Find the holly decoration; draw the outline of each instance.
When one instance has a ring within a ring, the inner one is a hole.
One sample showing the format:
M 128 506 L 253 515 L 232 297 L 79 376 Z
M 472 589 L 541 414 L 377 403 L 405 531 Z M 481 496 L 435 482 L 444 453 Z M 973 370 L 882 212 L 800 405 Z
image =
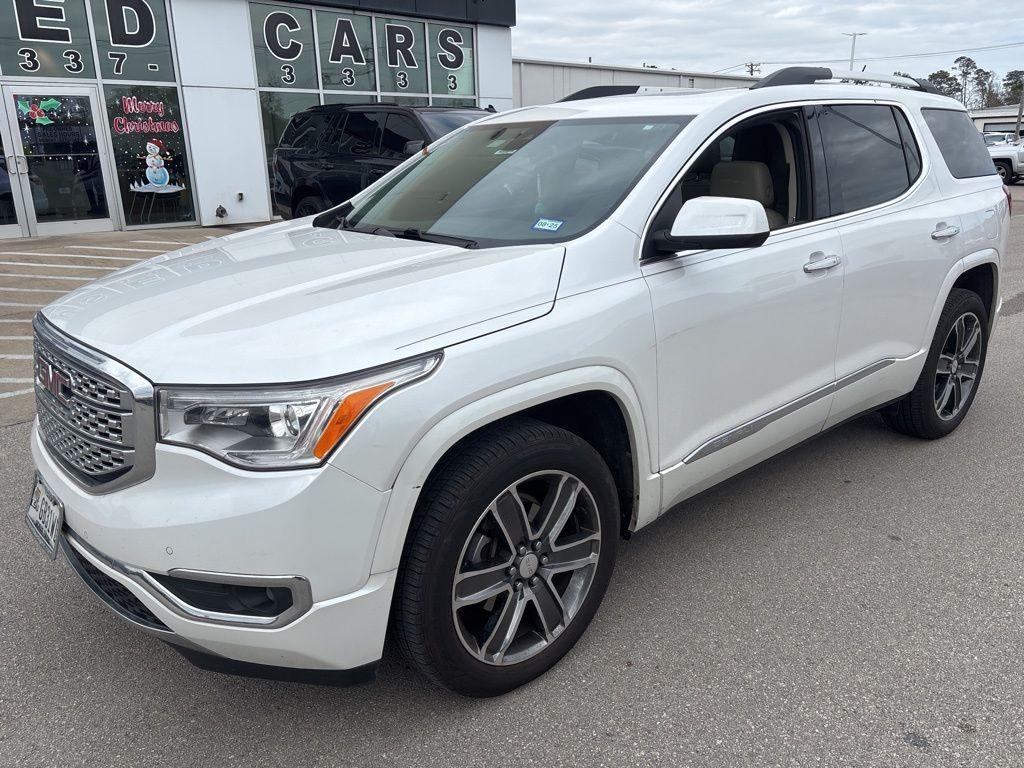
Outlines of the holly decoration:
M 27 100 L 18 100 L 18 108 L 28 119 L 33 120 L 38 125 L 49 125 L 54 122 L 47 114 L 47 110 L 52 110 L 61 106 L 61 102 L 57 99 L 49 98 L 37 103 L 31 102 Z

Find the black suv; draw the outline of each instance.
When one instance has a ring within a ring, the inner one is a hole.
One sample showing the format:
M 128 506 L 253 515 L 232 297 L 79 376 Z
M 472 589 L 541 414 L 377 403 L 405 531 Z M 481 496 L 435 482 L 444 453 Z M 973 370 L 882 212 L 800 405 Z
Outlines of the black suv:
M 412 107 L 384 104 L 330 105 L 316 106 L 294 115 L 282 135 L 279 145 L 274 151 L 272 181 L 275 208 L 286 219 L 313 215 L 345 201 L 427 145 L 459 127 L 484 116 L 486 111 L 474 108 Z

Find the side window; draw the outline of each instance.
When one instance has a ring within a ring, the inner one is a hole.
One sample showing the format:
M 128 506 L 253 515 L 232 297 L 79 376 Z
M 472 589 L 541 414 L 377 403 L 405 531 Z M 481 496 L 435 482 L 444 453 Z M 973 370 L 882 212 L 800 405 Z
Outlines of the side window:
M 338 153 L 362 156 L 375 156 L 382 115 L 378 113 L 355 111 L 351 111 L 343 128 L 338 135 L 338 141 L 335 149 Z
M 832 214 L 849 213 L 894 199 L 908 189 L 911 182 L 903 145 L 892 108 L 884 105 L 830 105 L 819 109 L 818 120 L 824 145 L 828 172 Z
M 670 228 L 681 207 L 689 200 L 703 196 L 734 197 L 755 200 L 763 205 L 772 231 L 812 220 L 811 181 L 807 135 L 803 113 L 798 110 L 785 110 L 756 116 L 739 124 L 720 136 L 690 164 L 681 180 L 655 218 L 652 231 Z
M 294 116 L 282 135 L 280 145 L 286 147 L 309 149 L 315 148 L 321 139 L 328 122 L 329 116 L 326 112 L 303 112 Z
M 384 158 L 403 160 L 407 157 L 404 151 L 406 143 L 413 141 L 421 141 L 425 140 L 423 133 L 414 120 L 408 115 L 397 113 L 389 113 L 384 128 L 382 140 L 381 154 Z
M 909 176 L 911 183 L 915 182 L 922 170 L 922 161 L 921 152 L 907 118 L 902 110 L 894 108 L 894 112 L 902 140 Z
M 995 167 L 984 143 L 984 139 L 972 123 L 965 111 L 928 108 L 921 110 L 924 118 L 952 175 L 959 179 L 972 178 L 995 174 Z

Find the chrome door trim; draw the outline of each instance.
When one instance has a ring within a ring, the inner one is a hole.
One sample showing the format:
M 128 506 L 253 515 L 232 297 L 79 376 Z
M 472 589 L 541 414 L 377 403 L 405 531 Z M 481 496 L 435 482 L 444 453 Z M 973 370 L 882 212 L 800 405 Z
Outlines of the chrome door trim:
M 682 463 L 688 465 L 719 451 L 757 433 L 772 423 L 863 379 L 897 362 L 897 358 L 886 358 L 863 368 L 755 418 L 716 436 L 706 441 L 684 458 Z

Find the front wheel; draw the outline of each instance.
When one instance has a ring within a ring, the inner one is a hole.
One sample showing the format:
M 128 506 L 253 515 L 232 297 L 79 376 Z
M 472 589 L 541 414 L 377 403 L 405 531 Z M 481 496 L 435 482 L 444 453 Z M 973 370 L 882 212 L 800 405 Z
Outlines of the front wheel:
M 429 678 L 467 696 L 491 696 L 503 693 L 534 679 L 555 664 L 577 641 L 593 617 L 606 590 L 615 560 L 619 515 L 615 484 L 605 463 L 591 446 L 571 432 L 531 419 L 510 419 L 485 429 L 443 460 L 422 492 L 402 561 L 393 612 L 393 630 L 404 655 Z
M 984 304 L 976 293 L 963 289 L 953 289 L 942 312 L 924 368 L 913 391 L 901 400 L 881 411 L 884 420 L 892 428 L 902 433 L 926 439 L 935 439 L 950 434 L 960 425 L 974 401 L 984 368 L 988 339 L 988 315 Z
M 1012 167 L 1010 163 L 1005 161 L 995 161 L 995 165 L 999 176 L 1003 183 L 1007 185 L 1013 183 L 1014 176 Z

